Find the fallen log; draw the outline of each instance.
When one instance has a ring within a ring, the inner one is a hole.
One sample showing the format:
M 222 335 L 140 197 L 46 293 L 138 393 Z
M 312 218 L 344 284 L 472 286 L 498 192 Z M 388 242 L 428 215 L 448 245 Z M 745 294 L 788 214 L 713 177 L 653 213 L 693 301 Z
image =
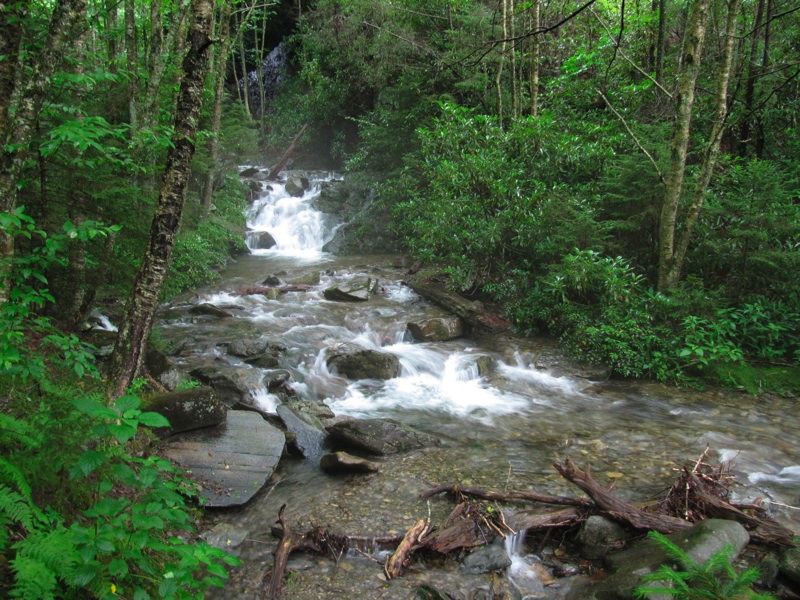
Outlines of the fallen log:
M 530 492 L 517 491 L 499 492 L 474 488 L 464 488 L 458 485 L 448 486 L 444 486 L 435 487 L 421 494 L 420 497 L 426 499 L 441 493 L 445 493 L 449 496 L 460 500 L 464 496 L 470 496 L 483 499 L 500 501 L 503 500 L 524 500 L 548 504 L 589 507 L 593 504 L 586 500 L 560 496 L 555 496 Z
M 510 328 L 510 323 L 499 315 L 488 312 L 478 303 L 467 300 L 458 294 L 449 290 L 443 285 L 439 283 L 415 280 L 402 282 L 427 300 L 457 315 L 474 327 L 491 332 L 502 332 Z
M 301 137 L 306 130 L 308 126 L 306 123 L 295 136 L 286 151 L 275 166 L 270 171 L 267 178 L 270 180 L 276 180 L 281 171 L 285 168 L 296 148 Z
M 597 483 L 591 476 L 590 470 L 583 471 L 578 468 L 571 459 L 567 458 L 563 466 L 557 463 L 553 465 L 563 477 L 586 492 L 600 509 L 616 520 L 624 522 L 638 529 L 655 530 L 661 533 L 668 534 L 690 527 L 691 523 L 682 519 L 666 515 L 646 512 L 638 508 L 632 504 L 614 496 L 606 489 Z

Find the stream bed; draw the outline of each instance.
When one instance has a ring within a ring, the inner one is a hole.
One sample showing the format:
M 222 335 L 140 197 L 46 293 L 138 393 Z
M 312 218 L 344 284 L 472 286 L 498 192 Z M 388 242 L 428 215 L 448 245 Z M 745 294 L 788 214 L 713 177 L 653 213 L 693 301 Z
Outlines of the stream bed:
M 292 197 L 277 183 L 251 206 L 249 225 L 254 232 L 270 231 L 277 246 L 255 251 L 228 266 L 214 287 L 198 291 L 203 301 L 235 308 L 233 318 L 217 320 L 162 319 L 157 330 L 167 343 L 182 345 L 181 366 L 187 370 L 209 362 L 233 360 L 217 348 L 236 339 L 269 339 L 287 347 L 279 366 L 291 372 L 290 386 L 300 398 L 325 401 L 337 416 L 388 417 L 441 439 L 441 446 L 383 458 L 379 473 L 334 475 L 321 472 L 317 459 L 283 458 L 272 482 L 244 508 L 208 513 L 204 538 L 240 557 L 245 565 L 232 571 L 230 583 L 211 598 L 256 598 L 263 574 L 270 570 L 277 541 L 270 532 L 284 503 L 286 521 L 298 532 L 317 525 L 333 533 L 367 538 L 401 534 L 422 517 L 439 524 L 454 507 L 444 496 L 421 501 L 420 494 L 433 486 L 456 484 L 499 491 L 516 490 L 575 496 L 581 493 L 558 475 L 552 464 L 570 457 L 624 499 L 639 501 L 653 497 L 673 482 L 675 469 L 709 451 L 710 462 L 729 462 L 738 481 L 737 496 L 769 502 L 771 514 L 796 532 L 800 525 L 798 509 L 800 490 L 800 449 L 795 441 L 800 422 L 795 399 L 755 397 L 733 391 L 680 389 L 655 383 L 602 380 L 601 372 L 566 360 L 552 340 L 520 338 L 510 334 L 474 336 L 441 343 L 414 343 L 406 332 L 406 323 L 446 313 L 423 300 L 402 283 L 405 272 L 397 256 L 335 256 L 321 251 L 337 224 L 312 208 L 315 196 L 332 174 L 311 176 L 311 186 L 302 197 Z M 342 555 L 338 561 L 302 553 L 291 556 L 284 597 L 299 600 L 322 598 L 415 598 L 417 588 L 427 582 L 462 599 L 492 598 L 492 577 L 462 574 L 456 561 L 421 556 L 403 577 L 387 582 L 380 564 L 386 550 L 377 546 Z M 515 561 L 508 584 L 517 598 L 564 598 L 570 586 L 540 564 L 557 562 L 558 539 L 541 548 L 519 543 L 510 549 Z M 402 365 L 401 376 L 386 381 L 349 381 L 329 371 L 324 362 L 327 350 L 340 341 L 397 355 Z M 366 277 L 379 280 L 379 293 L 363 303 L 330 302 L 322 298 L 323 289 Z M 270 274 L 284 281 L 320 281 L 305 292 L 289 292 L 273 300 L 261 295 L 235 296 L 233 292 L 259 284 Z M 279 398 L 256 386 L 252 398 L 262 411 L 273 414 Z M 548 506 L 519 504 L 515 509 L 547 511 Z M 492 366 L 488 373 L 477 365 L 487 359 Z

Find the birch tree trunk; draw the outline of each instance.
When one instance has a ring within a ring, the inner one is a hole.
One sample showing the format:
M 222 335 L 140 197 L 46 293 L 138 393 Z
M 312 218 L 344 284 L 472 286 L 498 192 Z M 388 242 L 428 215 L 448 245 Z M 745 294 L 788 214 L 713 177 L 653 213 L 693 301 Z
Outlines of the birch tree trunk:
M 725 39 L 722 63 L 716 90 L 716 109 L 712 128 L 701 169 L 694 193 L 693 200 L 683 224 L 680 238 L 667 277 L 667 287 L 674 287 L 679 281 L 686 253 L 702 208 L 711 179 L 719 157 L 721 141 L 726 125 L 728 110 L 728 89 L 732 71 L 735 48 L 737 21 L 742 0 L 729 0 L 725 31 Z
M 683 190 L 696 84 L 700 67 L 705 38 L 709 7 L 709 0 L 694 0 L 691 8 L 681 60 L 682 71 L 679 77 L 678 88 L 675 95 L 676 113 L 669 169 L 665 178 L 665 187 L 659 226 L 659 257 L 658 290 L 666 290 L 676 284 L 670 277 L 675 261 L 675 242 L 677 215 Z
M 191 160 L 194 154 L 201 106 L 203 97 L 203 83 L 208 70 L 213 20 L 213 0 L 192 0 L 192 22 L 189 34 L 189 48 L 183 63 L 184 75 L 182 79 L 175 113 L 174 132 L 159 193 L 159 197 L 151 227 L 149 244 L 136 278 L 127 306 L 127 314 L 120 328 L 111 361 L 109 394 L 113 397 L 118 397 L 141 372 L 145 347 L 152 328 L 153 317 L 170 261 L 183 210 Z

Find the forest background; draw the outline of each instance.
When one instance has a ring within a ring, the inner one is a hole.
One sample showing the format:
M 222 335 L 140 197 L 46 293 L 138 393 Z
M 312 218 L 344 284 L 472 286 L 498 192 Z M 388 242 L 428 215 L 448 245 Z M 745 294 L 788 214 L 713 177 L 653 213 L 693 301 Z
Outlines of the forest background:
M 0 490 L 2 585 L 12 595 L 38 598 L 57 590 L 89 589 L 102 598 L 126 587 L 140 593 L 188 594 L 222 582 L 224 555 L 169 534 L 192 524 L 184 498 L 188 485 L 166 463 L 138 458 L 128 444 L 140 426 L 159 422 L 129 393 L 143 388 L 142 362 L 157 302 L 209 281 L 232 253 L 242 252 L 246 191 L 238 177 L 239 164 L 274 162 L 301 130 L 295 165 L 344 170 L 348 185 L 374 187 L 377 200 L 355 218 L 366 247 L 380 222 L 395 245 L 440 270 L 454 287 L 471 297 L 500 302 L 520 332 L 557 335 L 570 355 L 609 366 L 614 375 L 698 385 L 698 377 L 754 392 L 797 393 L 800 356 L 800 235 L 798 101 L 800 97 L 800 7 L 783 0 L 587 0 L 338 0 L 259 2 L 252 0 L 43 0 L 0 3 L 0 226 L 0 368 L 2 372 Z M 93 308 L 128 299 L 112 364 L 102 379 L 80 329 Z

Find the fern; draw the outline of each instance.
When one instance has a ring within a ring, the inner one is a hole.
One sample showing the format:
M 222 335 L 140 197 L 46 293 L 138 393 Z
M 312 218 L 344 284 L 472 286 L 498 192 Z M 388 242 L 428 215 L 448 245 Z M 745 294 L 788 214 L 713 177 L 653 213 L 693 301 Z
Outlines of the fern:
M 0 515 L 3 515 L 7 523 L 18 524 L 28 531 L 33 531 L 45 520 L 44 516 L 40 509 L 27 498 L 21 494 L 4 485 L 0 484 Z
M 10 596 L 22 600 L 47 600 L 55 598 L 54 592 L 57 586 L 57 579 L 54 571 L 38 560 L 22 556 L 18 556 L 10 562 L 15 575 L 15 583 L 10 592 Z
M 32 490 L 23 472 L 17 465 L 0 456 L 0 480 L 14 485 L 27 500 L 31 501 Z
M 668 565 L 661 565 L 657 571 L 642 578 L 643 583 L 656 585 L 638 587 L 635 591 L 635 596 L 640 599 L 646 599 L 651 595 L 665 595 L 683 600 L 775 600 L 774 595 L 753 593 L 751 587 L 761 575 L 758 569 L 751 568 L 739 574 L 730 562 L 734 552 L 732 545 L 728 545 L 712 555 L 702 566 L 693 560 L 685 551 L 658 532 L 652 530 L 649 535 L 667 555 L 669 559 L 676 562 L 683 570 L 677 570 Z

